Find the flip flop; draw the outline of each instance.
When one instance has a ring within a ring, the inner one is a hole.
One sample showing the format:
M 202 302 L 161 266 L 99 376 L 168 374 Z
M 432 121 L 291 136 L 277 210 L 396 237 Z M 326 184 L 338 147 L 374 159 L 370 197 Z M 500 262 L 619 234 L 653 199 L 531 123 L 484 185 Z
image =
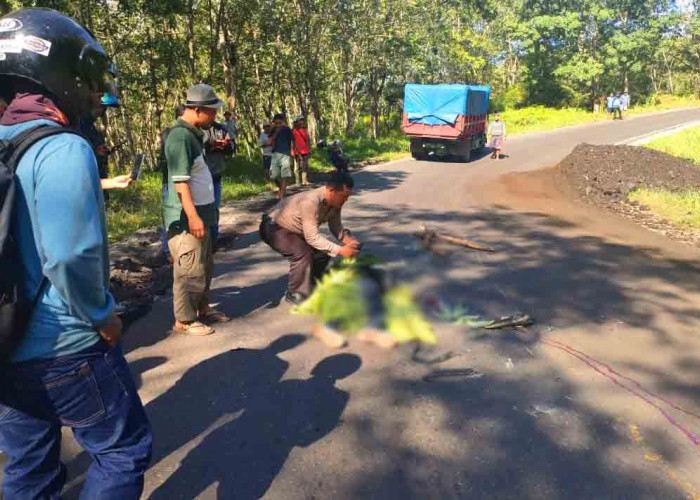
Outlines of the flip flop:
M 208 324 L 219 324 L 231 322 L 231 318 L 227 316 L 223 313 L 217 311 L 213 311 L 203 316 L 200 316 L 200 319 L 204 322 Z
M 512 327 L 518 327 L 529 326 L 534 323 L 534 319 L 530 316 L 526 314 L 517 314 L 515 315 L 502 317 L 493 321 L 487 325 L 483 325 L 485 329 L 498 329 Z
M 184 327 L 174 327 L 172 331 L 180 334 L 197 337 L 207 336 L 214 333 L 216 331 L 214 329 L 198 321 L 194 321 L 194 322 L 184 325 Z

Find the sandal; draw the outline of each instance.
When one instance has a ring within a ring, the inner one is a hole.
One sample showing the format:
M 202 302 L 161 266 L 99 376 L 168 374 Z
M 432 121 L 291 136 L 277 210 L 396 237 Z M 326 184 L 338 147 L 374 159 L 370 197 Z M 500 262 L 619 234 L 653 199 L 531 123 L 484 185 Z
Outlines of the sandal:
M 190 336 L 198 337 L 207 336 L 214 333 L 216 331 L 214 329 L 198 321 L 195 321 L 188 324 L 185 324 L 181 327 L 174 326 L 172 331 L 175 333 L 178 333 Z
M 202 321 L 208 324 L 216 324 L 227 323 L 231 321 L 231 318 L 225 315 L 224 313 L 216 311 L 211 312 L 199 317 Z

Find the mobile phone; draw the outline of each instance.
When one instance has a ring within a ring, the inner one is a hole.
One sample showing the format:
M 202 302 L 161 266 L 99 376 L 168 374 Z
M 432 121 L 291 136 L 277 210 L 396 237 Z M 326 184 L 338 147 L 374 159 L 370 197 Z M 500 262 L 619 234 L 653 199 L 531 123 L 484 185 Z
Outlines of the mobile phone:
M 135 155 L 134 163 L 131 172 L 131 180 L 136 181 L 139 179 L 141 170 L 145 157 L 145 155 L 140 153 Z

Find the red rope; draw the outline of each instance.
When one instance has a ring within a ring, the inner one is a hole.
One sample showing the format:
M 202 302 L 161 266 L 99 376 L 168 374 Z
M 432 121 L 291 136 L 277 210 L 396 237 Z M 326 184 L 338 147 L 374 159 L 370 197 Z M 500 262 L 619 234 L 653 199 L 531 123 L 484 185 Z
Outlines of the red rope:
M 636 385 L 644 392 L 650 396 L 660 400 L 677 410 L 700 419 L 699 416 L 691 412 L 687 411 L 664 399 L 653 394 L 642 387 L 639 383 L 628 377 L 619 374 L 610 367 L 586 354 L 571 347 L 564 343 L 553 339 L 552 340 L 540 339 L 543 344 L 559 349 L 580 360 L 590 367 L 598 373 L 607 378 L 617 385 L 641 399 L 659 411 L 666 419 L 670 423 L 682 433 L 696 446 L 700 445 L 700 440 L 693 434 L 680 424 L 659 405 L 634 389 L 622 383 L 617 377 L 628 380 Z M 609 373 L 603 371 L 596 364 L 601 366 L 607 369 Z

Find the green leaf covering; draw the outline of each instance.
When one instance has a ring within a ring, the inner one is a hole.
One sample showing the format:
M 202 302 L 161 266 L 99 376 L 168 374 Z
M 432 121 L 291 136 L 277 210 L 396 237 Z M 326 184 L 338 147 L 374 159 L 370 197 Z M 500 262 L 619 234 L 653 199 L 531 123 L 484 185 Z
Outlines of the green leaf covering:
M 363 275 L 362 270 L 382 262 L 374 256 L 362 256 L 355 259 L 345 259 L 335 264 L 317 285 L 312 295 L 303 303 L 295 308 L 292 312 L 298 314 L 318 315 L 322 321 L 345 334 L 354 334 L 368 326 L 369 320 L 367 298 L 363 293 L 360 281 Z M 385 314 L 385 324 L 387 331 L 400 343 L 415 341 L 430 343 L 438 342 L 432 326 L 426 319 L 421 310 L 415 302 L 412 290 L 405 284 L 392 289 L 382 297 Z
M 314 314 L 319 315 L 322 321 L 327 324 L 331 324 L 340 331 L 347 334 L 355 333 L 368 325 L 367 305 L 359 285 L 357 268 L 347 264 L 329 271 L 318 284 L 312 295 L 302 304 L 295 308 L 294 312 L 300 314 Z
M 388 332 L 400 343 L 414 341 L 418 341 L 433 344 L 437 342 L 437 338 L 434 333 L 432 325 L 427 321 L 422 312 L 415 302 L 412 290 L 407 285 L 401 285 L 390 290 L 384 297 L 385 319 Z

